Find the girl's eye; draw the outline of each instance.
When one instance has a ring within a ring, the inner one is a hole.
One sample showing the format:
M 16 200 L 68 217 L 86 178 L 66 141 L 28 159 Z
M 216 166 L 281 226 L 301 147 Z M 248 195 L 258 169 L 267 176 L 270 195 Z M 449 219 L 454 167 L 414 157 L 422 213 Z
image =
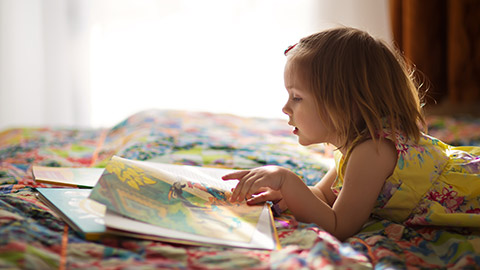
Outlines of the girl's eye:
M 294 97 L 293 96 L 292 101 L 297 102 L 302 100 L 302 98 L 298 97 Z

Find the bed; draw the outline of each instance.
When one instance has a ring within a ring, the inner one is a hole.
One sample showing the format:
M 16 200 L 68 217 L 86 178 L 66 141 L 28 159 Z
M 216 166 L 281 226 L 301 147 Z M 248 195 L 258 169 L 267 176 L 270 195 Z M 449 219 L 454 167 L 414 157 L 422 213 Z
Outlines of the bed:
M 94 241 L 86 241 L 35 197 L 35 187 L 51 187 L 36 183 L 31 176 L 32 165 L 79 167 L 104 167 L 113 155 L 140 160 L 154 159 L 169 163 L 240 169 L 272 164 L 288 167 L 300 175 L 308 185 L 317 183 L 332 164 L 332 147 L 319 145 L 305 148 L 298 144 L 285 120 L 240 117 L 233 115 L 202 112 L 162 110 L 149 110 L 134 114 L 111 128 L 92 129 L 42 128 L 15 128 L 0 131 L 0 269 L 7 269 L 187 269 L 296 269 L 300 268 L 379 269 L 393 268 L 474 269 L 480 265 L 480 234 L 467 234 L 456 228 L 422 227 L 409 227 L 385 220 L 370 220 L 358 234 L 341 243 L 316 225 L 297 222 L 288 212 L 274 219 L 282 249 L 270 251 L 232 248 L 190 246 L 129 238 L 112 237 Z M 446 142 L 457 145 L 480 145 L 480 119 L 444 117 L 428 117 L 430 133 Z

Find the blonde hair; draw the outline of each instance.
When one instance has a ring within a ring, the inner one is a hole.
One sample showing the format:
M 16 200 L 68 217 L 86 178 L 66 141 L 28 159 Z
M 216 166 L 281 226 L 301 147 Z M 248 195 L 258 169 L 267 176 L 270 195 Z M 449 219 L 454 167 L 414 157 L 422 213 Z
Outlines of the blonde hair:
M 320 118 L 325 123 L 331 123 L 332 128 L 336 131 L 342 144 L 336 147 L 350 147 L 357 138 L 371 138 L 377 142 L 384 127 L 388 127 L 393 134 L 401 134 L 418 141 L 421 132 L 420 127 L 426 127 L 421 107 L 418 86 L 411 70 L 399 52 L 391 48 L 384 42 L 374 38 L 365 32 L 354 28 L 343 27 L 320 32 L 301 39 L 299 43 L 286 52 L 289 61 L 304 73 L 308 84 L 316 99 Z

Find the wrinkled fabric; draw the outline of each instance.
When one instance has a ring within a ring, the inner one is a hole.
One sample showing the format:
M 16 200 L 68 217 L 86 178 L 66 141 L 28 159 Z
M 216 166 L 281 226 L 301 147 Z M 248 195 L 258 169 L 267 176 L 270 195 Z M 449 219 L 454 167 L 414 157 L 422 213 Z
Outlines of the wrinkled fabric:
M 86 241 L 36 198 L 34 187 L 54 187 L 35 183 L 31 174 L 32 165 L 80 167 L 103 167 L 113 154 L 133 159 L 144 160 L 152 159 L 169 163 L 224 167 L 241 169 L 270 164 L 285 166 L 299 174 L 306 183 L 313 184 L 319 181 L 333 163 L 333 148 L 328 146 L 301 147 L 284 120 L 249 118 L 219 114 L 178 111 L 150 110 L 133 115 L 112 128 L 75 130 L 58 128 L 18 128 L 0 132 L 0 269 L 59 269 L 62 265 L 67 269 L 272 269 L 395 269 L 418 268 L 468 269 L 480 264 L 480 235 L 429 226 L 419 228 L 381 219 L 374 220 L 355 236 L 342 243 L 316 225 L 299 223 L 288 212 L 274 219 L 282 249 L 270 251 L 208 247 L 196 247 L 127 238 L 106 238 L 96 241 Z M 435 118 L 431 121 L 433 131 L 447 138 L 449 142 L 466 140 L 480 144 L 480 124 L 473 121 L 462 121 L 451 123 L 452 119 Z M 471 132 L 464 134 L 450 128 L 457 123 Z

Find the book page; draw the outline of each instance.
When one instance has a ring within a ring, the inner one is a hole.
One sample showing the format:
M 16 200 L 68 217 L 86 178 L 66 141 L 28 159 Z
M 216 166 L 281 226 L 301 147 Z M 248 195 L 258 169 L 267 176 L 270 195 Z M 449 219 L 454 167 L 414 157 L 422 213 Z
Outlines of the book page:
M 195 244 L 202 243 L 232 247 L 251 248 L 272 250 L 278 247 L 277 239 L 273 237 L 274 231 L 271 221 L 271 214 L 267 205 L 265 205 L 260 216 L 256 231 L 249 242 L 235 242 L 228 240 L 211 238 L 200 235 L 192 234 L 169 229 L 162 228 L 121 216 L 110 211 L 107 212 L 105 216 L 105 223 L 108 228 L 121 231 L 134 232 L 139 234 L 146 238 L 157 237 L 158 240 L 177 243 L 181 242 L 185 244 Z
M 104 173 L 92 191 L 90 198 L 106 205 L 109 210 L 133 219 L 166 229 L 197 235 L 211 239 L 246 243 L 251 242 L 257 229 L 264 205 L 250 206 L 245 203 L 230 203 L 231 188 L 235 185 L 235 181 L 223 181 L 220 177 L 231 170 L 162 164 L 124 159 L 119 157 L 114 157 L 107 165 Z
M 195 166 L 170 164 L 150 162 L 146 161 L 145 165 L 164 170 L 174 175 L 178 178 L 183 178 L 183 180 L 188 180 L 200 183 L 226 191 L 230 192 L 232 188 L 234 188 L 238 182 L 238 180 L 233 180 L 225 181 L 220 178 L 229 173 L 237 171 L 232 169 L 212 168 Z

